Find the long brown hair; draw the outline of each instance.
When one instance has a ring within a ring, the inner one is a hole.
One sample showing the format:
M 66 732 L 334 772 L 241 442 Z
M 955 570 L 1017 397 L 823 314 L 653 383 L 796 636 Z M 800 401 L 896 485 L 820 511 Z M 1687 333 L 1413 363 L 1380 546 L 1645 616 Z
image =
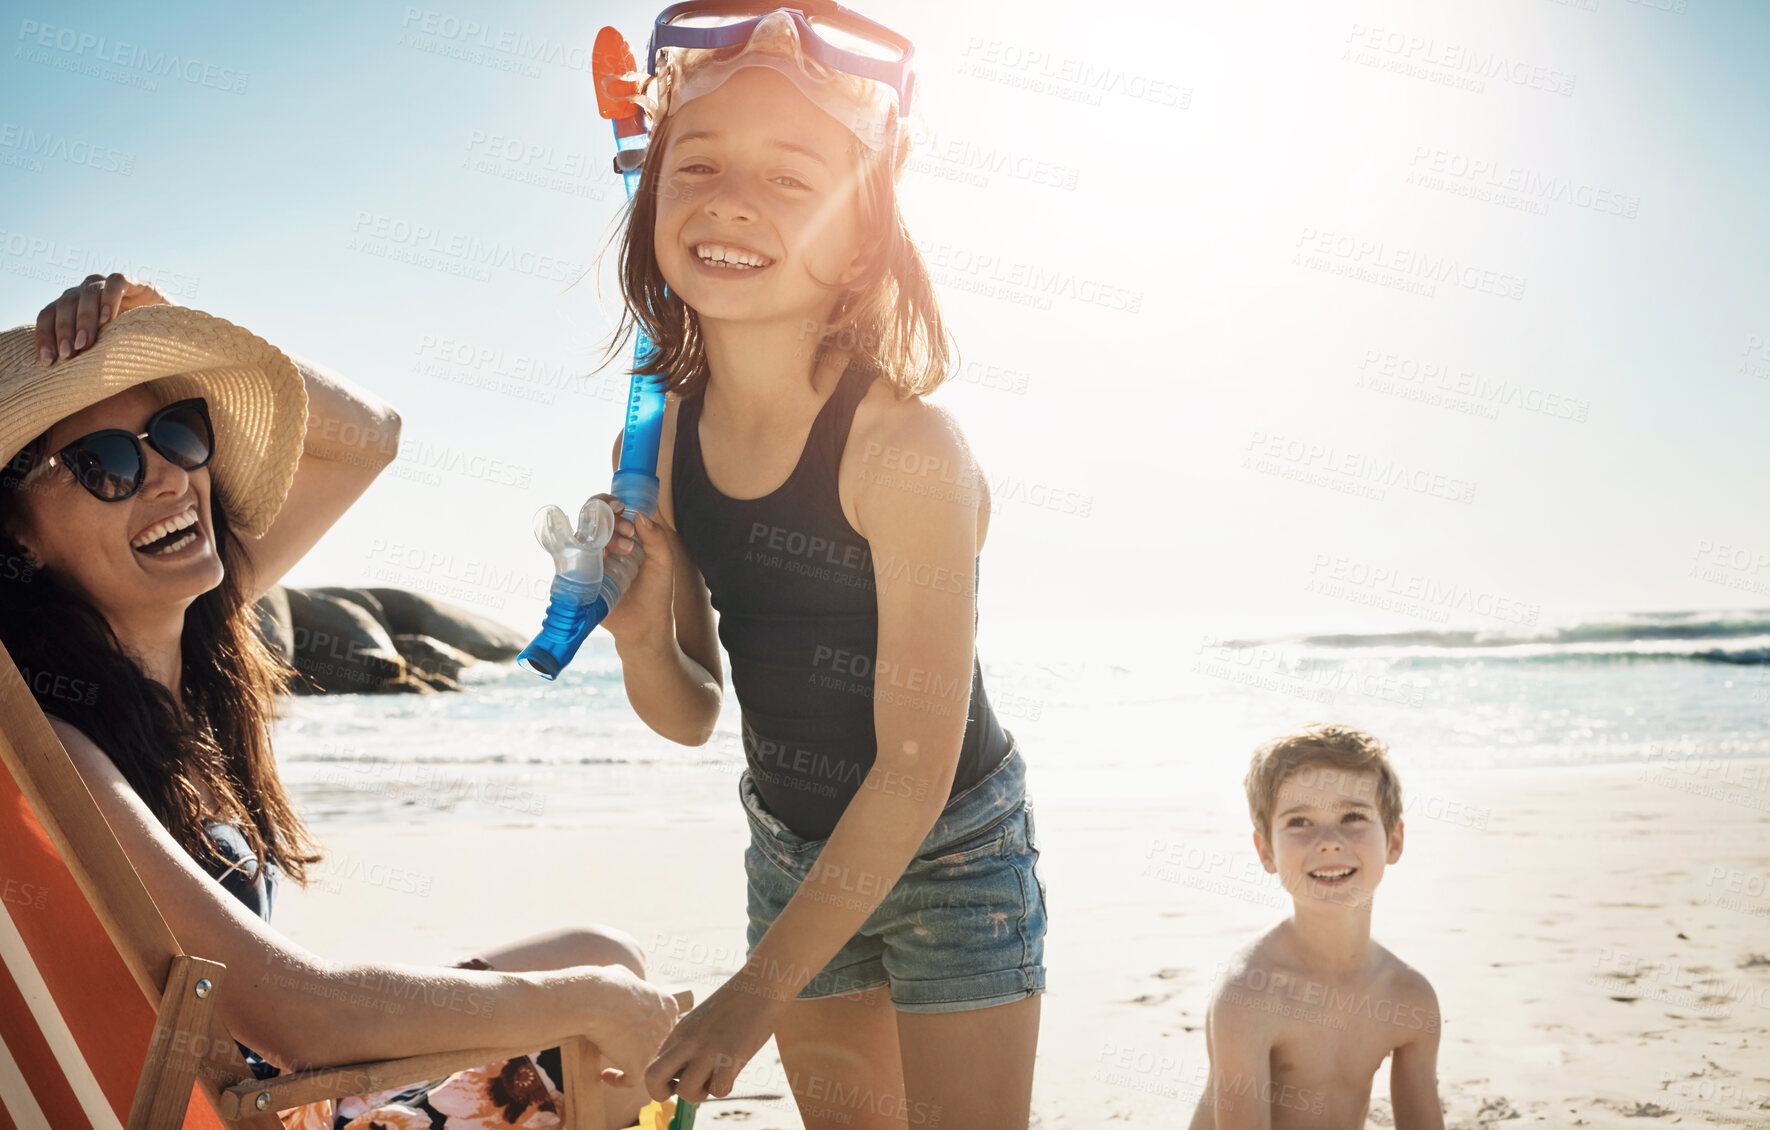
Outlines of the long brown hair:
M 204 828 L 205 818 L 238 824 L 255 857 L 305 885 L 307 866 L 321 859 L 276 772 L 270 737 L 275 705 L 293 672 L 265 643 L 238 579 L 248 563 L 244 544 L 233 534 L 226 511 L 211 497 L 211 528 L 226 573 L 220 585 L 198 597 L 187 610 L 182 638 L 181 711 L 167 688 L 147 675 L 124 650 L 106 618 L 52 570 L 41 567 L 12 534 L 24 473 L 49 453 L 41 435 L 0 473 L 0 636 L 42 709 L 76 727 L 102 749 L 147 806 L 191 857 L 204 864 L 223 859 Z M 213 795 L 216 811 L 206 811 L 201 785 Z
M 896 190 L 909 156 L 908 130 L 895 127 L 896 142 L 887 150 L 875 151 L 854 137 L 853 154 L 860 171 L 859 196 L 864 272 L 847 287 L 832 287 L 831 309 L 821 323 L 807 328 L 815 341 L 814 366 L 829 349 L 841 349 L 877 371 L 899 398 L 930 394 L 950 377 L 950 348 L 932 278 L 902 216 Z M 663 378 L 662 388 L 685 398 L 703 389 L 710 373 L 697 314 L 668 289 L 655 257 L 654 237 L 658 194 L 674 191 L 660 173 L 675 119 L 667 112 L 650 136 L 637 190 L 629 204 L 619 243 L 619 273 L 625 308 L 608 352 L 611 358 L 636 328 L 644 330 L 655 350 L 634 372 Z

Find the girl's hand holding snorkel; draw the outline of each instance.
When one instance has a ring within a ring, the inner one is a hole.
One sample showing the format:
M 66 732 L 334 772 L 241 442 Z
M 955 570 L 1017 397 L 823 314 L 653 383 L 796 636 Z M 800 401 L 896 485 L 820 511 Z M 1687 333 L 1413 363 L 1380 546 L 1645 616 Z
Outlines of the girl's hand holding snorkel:
M 642 645 L 648 642 L 673 638 L 672 593 L 674 556 L 670 533 L 662 525 L 642 515 L 625 516 L 623 503 L 612 494 L 598 494 L 616 514 L 615 533 L 605 552 L 623 556 L 632 554 L 636 543 L 644 549 L 644 557 L 637 575 L 614 609 L 609 612 L 601 624 L 620 645 Z

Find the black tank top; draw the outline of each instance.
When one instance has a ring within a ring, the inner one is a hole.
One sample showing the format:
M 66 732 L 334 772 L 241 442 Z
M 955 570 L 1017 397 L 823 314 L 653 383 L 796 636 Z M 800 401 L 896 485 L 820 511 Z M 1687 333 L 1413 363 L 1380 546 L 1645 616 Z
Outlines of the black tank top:
M 837 474 L 857 407 L 877 372 L 852 362 L 820 410 L 793 472 L 778 489 L 760 498 L 743 500 L 726 497 L 711 484 L 704 469 L 698 430 L 704 396 L 698 393 L 679 405 L 672 465 L 672 491 L 677 531 L 708 585 L 740 710 L 747 764 L 762 801 L 793 832 L 812 840 L 826 838 L 871 769 L 877 752 L 873 704 L 876 677 L 887 694 L 895 683 L 906 693 L 940 697 L 938 690 L 874 669 L 878 633 L 875 579 L 869 544 L 847 521 L 838 498 Z M 1011 737 L 1000 725 L 983 690 L 980 660 L 974 660 L 967 723 L 950 797 L 971 786 L 999 764 L 1011 749 Z M 944 698 L 957 707 L 959 687 Z

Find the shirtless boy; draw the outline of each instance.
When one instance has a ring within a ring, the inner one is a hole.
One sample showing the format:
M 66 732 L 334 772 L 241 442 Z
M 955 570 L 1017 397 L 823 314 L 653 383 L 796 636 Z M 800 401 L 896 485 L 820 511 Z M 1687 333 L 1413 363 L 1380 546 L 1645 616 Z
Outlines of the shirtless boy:
M 1225 963 L 1206 1017 L 1209 1077 L 1190 1130 L 1279 1130 L 1290 1127 L 1363 1129 L 1374 1075 L 1384 1058 L 1391 1055 L 1391 1096 L 1395 1130 L 1444 1130 L 1435 1077 L 1441 1025 L 1436 997 L 1425 977 L 1370 938 L 1372 897 L 1386 866 L 1400 860 L 1403 842 L 1400 784 L 1380 740 L 1352 727 L 1320 723 L 1277 738 L 1255 751 L 1245 782 L 1256 849 L 1267 872 L 1277 874 L 1293 901 L 1293 914 Z

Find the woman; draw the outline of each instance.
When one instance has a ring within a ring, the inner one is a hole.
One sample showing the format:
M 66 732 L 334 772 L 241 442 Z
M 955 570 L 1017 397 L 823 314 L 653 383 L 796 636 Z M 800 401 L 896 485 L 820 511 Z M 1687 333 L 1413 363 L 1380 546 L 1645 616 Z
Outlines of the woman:
M 675 1020 L 675 1001 L 643 980 L 642 955 L 630 936 L 605 928 L 563 931 L 507 945 L 455 968 L 328 961 L 281 936 L 267 922 L 279 872 L 300 882 L 318 857 L 278 778 L 268 739 L 275 698 L 288 672 L 255 634 L 253 606 L 365 490 L 398 450 L 399 419 L 392 409 L 342 378 L 287 356 L 239 326 L 170 304 L 150 286 L 116 274 L 90 277 L 44 308 L 36 323 L 0 335 L 0 550 L 28 568 L 0 570 L 0 639 L 40 694 L 37 699 L 182 946 L 230 968 L 221 1019 L 251 1049 L 253 1069 L 347 1063 L 483 1046 L 537 1046 L 574 1031 L 590 1037 L 605 1054 L 604 1079 L 624 1088 L 610 1104 L 610 1126 L 629 1126 L 646 1099 L 638 1076 Z M 451 1089 L 406 1096 L 413 1113 L 470 1114 L 475 1084 L 510 1122 L 543 1127 L 556 1086 L 536 1088 L 535 1056 L 452 1078 Z M 287 1116 L 303 1125 L 364 1124 L 377 1098 Z M 95 694 L 56 697 L 70 681 L 33 677 L 35 671 L 82 680 Z

